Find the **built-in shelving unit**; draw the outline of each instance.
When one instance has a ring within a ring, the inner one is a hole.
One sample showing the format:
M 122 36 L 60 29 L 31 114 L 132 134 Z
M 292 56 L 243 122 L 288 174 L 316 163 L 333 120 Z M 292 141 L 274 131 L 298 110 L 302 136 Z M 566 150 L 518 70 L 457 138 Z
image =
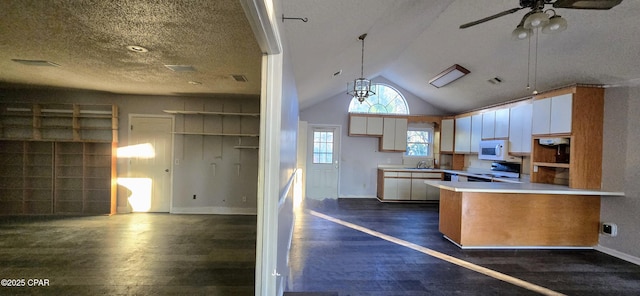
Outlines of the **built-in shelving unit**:
M 111 105 L 56 104 L 28 103 L 2 103 L 0 125 L 0 214 L 113 214 L 116 208 L 115 171 L 115 149 L 117 145 L 117 131 L 118 127 L 117 106 Z
M 182 130 L 176 130 L 172 134 L 191 136 L 217 136 L 247 138 L 255 138 L 259 137 L 259 113 L 239 112 L 205 111 L 191 110 L 163 110 L 163 112 L 182 116 Z M 245 145 L 240 145 L 234 146 L 235 149 L 258 149 L 257 142 L 253 141 Z M 243 141 L 239 140 L 240 144 Z
M 261 115 L 258 113 L 246 113 L 228 112 L 224 112 L 202 111 L 192 111 L 170 110 L 163 110 L 163 112 L 171 114 L 193 115 L 218 115 L 225 116 L 223 115 L 232 116 L 247 116 L 258 117 Z
M 532 139 L 532 151 L 531 182 L 567 185 L 572 188 L 587 189 L 600 189 L 602 172 L 602 148 L 604 105 L 604 88 L 576 86 L 548 92 L 539 95 L 534 98 L 534 107 L 537 101 L 544 102 L 549 102 L 548 106 L 540 103 L 547 115 L 541 116 L 534 112 L 534 126 L 544 125 L 543 132 L 536 132 Z M 540 140 L 547 138 L 569 138 L 568 145 L 550 146 L 540 144 Z M 541 118 L 545 118 L 543 124 L 536 123 Z M 555 100 L 559 102 L 554 105 Z M 536 131 L 541 129 L 535 127 Z

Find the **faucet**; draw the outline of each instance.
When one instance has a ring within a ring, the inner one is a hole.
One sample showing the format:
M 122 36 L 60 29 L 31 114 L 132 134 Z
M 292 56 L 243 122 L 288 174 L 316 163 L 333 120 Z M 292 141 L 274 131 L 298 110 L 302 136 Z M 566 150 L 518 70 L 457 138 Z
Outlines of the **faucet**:
M 416 168 L 421 169 L 427 168 L 427 162 L 426 160 L 422 160 L 417 163 Z

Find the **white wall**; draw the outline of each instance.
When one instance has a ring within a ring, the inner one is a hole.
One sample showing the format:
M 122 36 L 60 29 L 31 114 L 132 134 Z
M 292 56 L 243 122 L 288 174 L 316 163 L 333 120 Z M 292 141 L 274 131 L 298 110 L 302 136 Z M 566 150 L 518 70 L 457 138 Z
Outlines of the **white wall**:
M 603 146 L 603 188 L 613 190 L 624 191 L 626 195 L 622 197 L 603 197 L 601 203 L 601 221 L 612 222 L 618 224 L 618 234 L 615 238 L 600 234 L 600 245 L 616 255 L 629 256 L 635 257 L 636 263 L 640 264 L 640 211 L 640 160 L 640 155 L 638 147 L 640 147 L 640 98 L 640 86 L 607 89 L 605 93 L 604 141 Z
M 342 125 L 340 164 L 340 178 L 339 197 L 366 197 L 371 198 L 376 196 L 376 177 L 378 164 L 402 164 L 402 153 L 394 152 L 378 152 L 378 138 L 372 137 L 348 137 L 348 107 L 350 103 L 351 97 L 345 94 L 339 94 L 320 103 L 306 108 L 300 111 L 300 119 L 308 122 L 309 125 L 316 124 Z M 443 111 L 427 103 L 411 93 L 382 77 L 377 77 L 371 80 L 377 83 L 384 83 L 392 86 L 402 93 L 407 101 L 410 113 L 414 115 L 445 115 Z

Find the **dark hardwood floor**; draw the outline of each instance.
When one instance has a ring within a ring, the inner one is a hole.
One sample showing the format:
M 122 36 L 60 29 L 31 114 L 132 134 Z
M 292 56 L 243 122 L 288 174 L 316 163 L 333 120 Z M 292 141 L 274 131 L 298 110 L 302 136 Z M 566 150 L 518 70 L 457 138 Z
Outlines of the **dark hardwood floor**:
M 184 215 L 154 214 L 125 214 L 110 216 L 75 217 L 0 217 L 0 279 L 25 279 L 24 287 L 6 287 L 6 281 L 0 288 L 0 295 L 254 295 L 256 228 L 256 216 Z M 29 279 L 48 280 L 49 286 L 28 286 L 46 282 Z
M 371 295 L 539 295 L 539 293 L 468 269 L 321 218 L 310 214 L 311 210 L 377 231 L 469 262 L 566 295 L 640 295 L 640 267 L 594 250 L 462 250 L 443 238 L 438 231 L 438 205 L 414 204 L 384 204 L 372 199 L 340 199 L 319 201 L 307 200 L 297 214 L 290 259 L 291 273 L 288 279 L 288 291 L 298 291 L 337 292 L 340 296 Z
M 297 214 L 290 260 L 291 272 L 286 281 L 291 292 L 334 292 L 327 295 L 537 295 L 537 293 L 324 219 L 311 214 L 310 210 L 329 215 L 517 278 L 568 295 L 637 295 L 640 290 L 640 267 L 596 251 L 536 250 L 461 250 L 442 238 L 437 229 L 438 217 L 436 206 L 420 204 L 382 204 L 375 200 L 343 200 L 307 201 Z M 49 287 L 0 287 L 0 295 L 254 295 L 256 216 L 179 215 L 159 214 L 128 214 L 111 216 L 77 217 L 0 217 L 0 279 L 48 279 Z

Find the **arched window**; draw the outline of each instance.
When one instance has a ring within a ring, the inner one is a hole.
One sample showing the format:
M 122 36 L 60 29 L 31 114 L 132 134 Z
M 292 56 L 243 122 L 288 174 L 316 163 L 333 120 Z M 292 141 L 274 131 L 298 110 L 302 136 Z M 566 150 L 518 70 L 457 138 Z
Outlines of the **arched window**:
M 390 86 L 382 84 L 375 84 L 375 90 L 376 94 L 367 98 L 364 102 L 360 103 L 356 98 L 352 98 L 348 111 L 350 113 L 363 113 L 386 114 L 399 114 L 408 115 L 409 111 L 407 103 L 405 99 L 400 92 L 399 92 L 394 88 Z

